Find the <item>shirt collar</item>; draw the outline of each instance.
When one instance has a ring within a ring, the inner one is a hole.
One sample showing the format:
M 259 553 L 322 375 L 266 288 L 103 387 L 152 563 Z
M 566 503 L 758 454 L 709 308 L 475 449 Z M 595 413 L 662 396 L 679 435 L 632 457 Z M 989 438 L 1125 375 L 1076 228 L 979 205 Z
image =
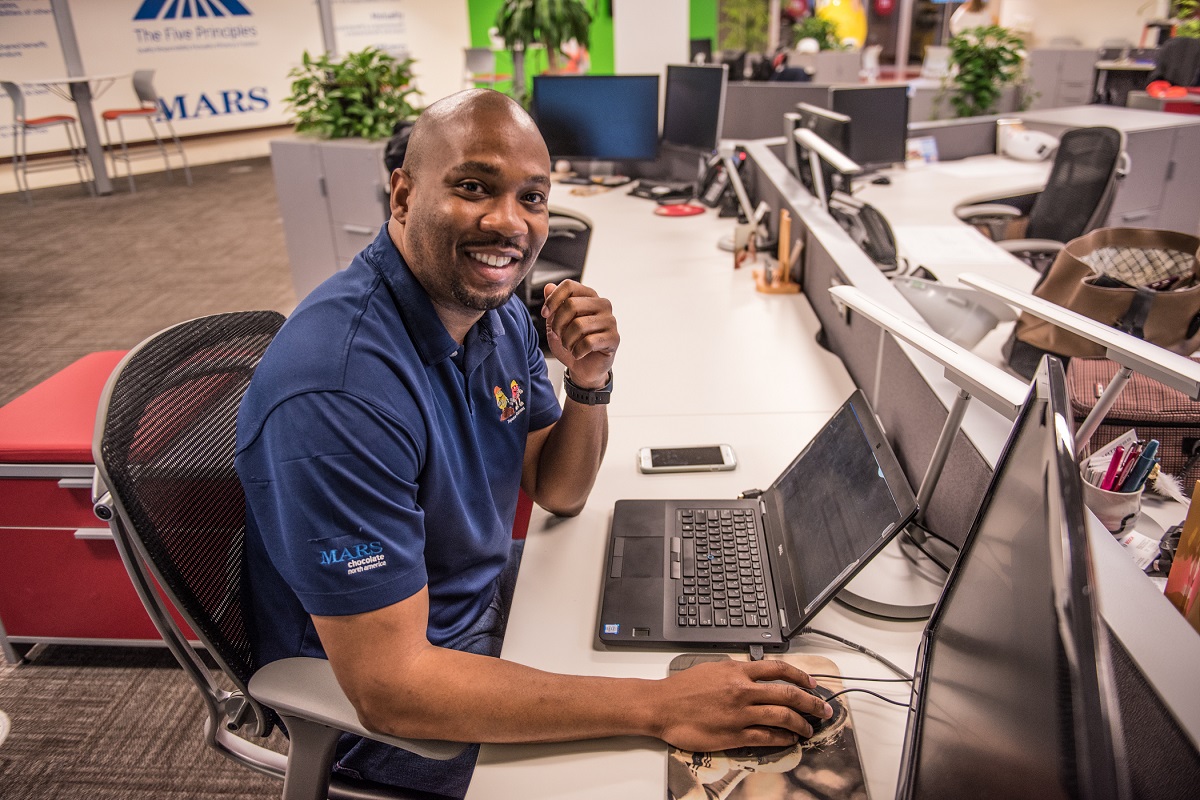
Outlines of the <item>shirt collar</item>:
M 388 235 L 388 227 L 385 223 L 376 239 L 364 252 L 365 258 L 378 270 L 391 293 L 404 323 L 423 362 L 429 366 L 447 359 L 460 347 L 448 333 L 424 287 L 420 284 Z M 493 309 L 486 312 L 467 334 L 465 344 L 469 355 L 468 370 L 495 348 L 495 339 L 505 333 L 498 311 Z

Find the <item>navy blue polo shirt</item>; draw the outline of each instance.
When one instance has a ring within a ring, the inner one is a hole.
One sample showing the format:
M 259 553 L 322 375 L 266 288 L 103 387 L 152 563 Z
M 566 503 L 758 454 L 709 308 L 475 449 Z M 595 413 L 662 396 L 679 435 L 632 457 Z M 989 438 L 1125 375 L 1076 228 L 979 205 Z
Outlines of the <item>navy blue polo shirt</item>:
M 528 432 L 553 424 L 561 414 L 527 309 L 514 297 L 501 308 L 485 313 L 460 347 L 445 330 L 430 300 L 389 239 L 386 228 L 346 269 L 323 283 L 298 306 L 269 347 L 250 384 L 238 414 L 236 466 L 247 496 L 246 578 L 253 610 L 251 632 L 260 664 L 295 655 L 324 655 L 308 615 L 351 615 L 385 607 L 430 587 L 429 640 L 436 645 L 453 641 L 486 612 L 508 555 Z

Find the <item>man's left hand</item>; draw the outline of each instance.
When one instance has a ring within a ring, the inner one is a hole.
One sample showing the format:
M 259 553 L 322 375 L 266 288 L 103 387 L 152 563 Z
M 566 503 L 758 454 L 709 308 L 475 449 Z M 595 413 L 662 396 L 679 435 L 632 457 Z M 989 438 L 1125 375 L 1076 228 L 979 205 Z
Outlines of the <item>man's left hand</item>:
M 620 338 L 610 302 L 591 289 L 571 279 L 558 284 L 546 284 L 545 289 L 545 301 L 541 312 L 546 321 L 548 343 L 552 354 L 569 369 L 572 383 L 585 389 L 599 389 L 607 384 Z

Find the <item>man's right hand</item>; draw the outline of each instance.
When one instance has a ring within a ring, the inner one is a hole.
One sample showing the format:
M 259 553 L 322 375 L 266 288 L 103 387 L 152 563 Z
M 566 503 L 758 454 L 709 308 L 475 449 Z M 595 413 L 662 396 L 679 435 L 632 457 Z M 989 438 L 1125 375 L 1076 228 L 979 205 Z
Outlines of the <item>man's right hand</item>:
M 661 710 L 661 727 L 656 736 L 679 749 L 701 752 L 751 746 L 783 746 L 812 735 L 812 729 L 800 712 L 826 719 L 833 713 L 824 701 L 808 691 L 816 684 L 806 673 L 780 660 L 749 662 L 728 660 L 702 663 L 664 679 L 658 706 Z

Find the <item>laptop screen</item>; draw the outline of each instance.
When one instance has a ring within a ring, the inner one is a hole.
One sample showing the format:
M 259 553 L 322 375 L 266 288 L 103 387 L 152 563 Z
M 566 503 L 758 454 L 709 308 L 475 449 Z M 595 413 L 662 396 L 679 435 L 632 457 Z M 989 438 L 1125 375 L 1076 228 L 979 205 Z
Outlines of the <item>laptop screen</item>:
M 781 526 L 779 541 L 770 542 L 773 549 L 782 545 L 791 577 L 781 581 L 790 622 L 795 622 L 794 613 L 805 614 L 825 602 L 843 572 L 856 569 L 864 555 L 885 544 L 888 536 L 908 521 L 915 508 L 915 498 L 861 393 L 856 391 L 774 484 L 771 501 Z

